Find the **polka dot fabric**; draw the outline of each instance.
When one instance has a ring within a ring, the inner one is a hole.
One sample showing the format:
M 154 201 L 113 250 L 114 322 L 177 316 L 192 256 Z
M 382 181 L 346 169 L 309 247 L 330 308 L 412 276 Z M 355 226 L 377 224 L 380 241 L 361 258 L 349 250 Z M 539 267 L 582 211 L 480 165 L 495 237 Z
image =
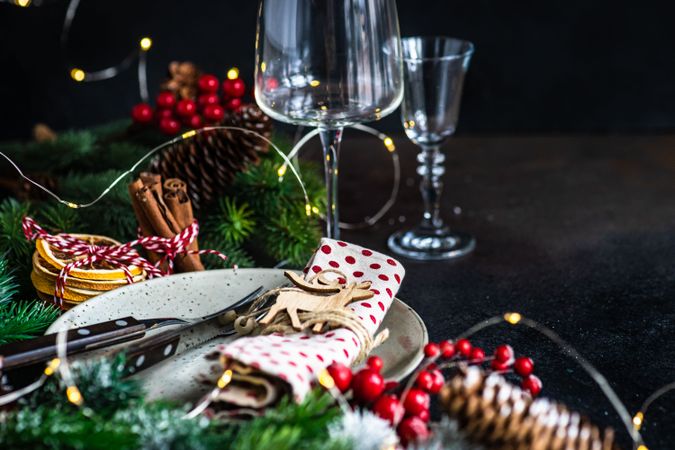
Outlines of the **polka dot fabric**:
M 289 335 L 275 334 L 271 335 L 241 338 L 219 349 L 225 356 L 280 378 L 290 384 L 296 401 L 301 401 L 309 391 L 316 376 L 322 369 L 334 362 L 350 365 L 359 352 L 360 344 L 354 333 L 347 329 L 336 329 L 323 334 L 301 333 Z M 323 239 L 319 248 L 305 269 L 306 279 L 325 269 L 335 269 L 345 274 L 348 282 L 371 281 L 374 296 L 366 300 L 351 303 L 347 306 L 357 314 L 372 335 L 377 331 L 398 290 L 404 276 L 405 270 L 399 262 L 387 256 L 353 244 L 329 239 Z

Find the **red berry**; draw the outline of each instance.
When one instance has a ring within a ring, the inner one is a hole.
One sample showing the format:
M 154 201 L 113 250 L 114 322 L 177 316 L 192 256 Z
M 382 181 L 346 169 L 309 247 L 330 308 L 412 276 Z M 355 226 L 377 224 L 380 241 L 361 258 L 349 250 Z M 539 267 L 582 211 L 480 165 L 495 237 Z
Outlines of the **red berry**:
M 224 80 L 223 85 L 222 84 L 224 94 L 228 97 L 233 98 L 237 98 L 242 97 L 246 92 L 245 83 L 239 78 L 233 80 L 229 79 Z
M 455 346 L 458 351 L 465 357 L 469 357 L 471 353 L 472 347 L 472 346 L 471 342 L 467 339 L 460 339 L 456 342 Z
M 174 119 L 173 111 L 170 109 L 157 109 L 155 112 L 155 120 L 158 124 L 164 119 Z
M 218 91 L 219 81 L 217 77 L 211 74 L 204 74 L 199 78 L 198 82 L 199 90 L 204 93 L 214 93 Z
M 534 369 L 534 364 L 532 359 L 527 357 L 520 357 L 515 360 L 514 364 L 514 368 L 515 372 L 523 377 L 527 377 L 527 376 L 531 375 Z
M 206 93 L 208 94 L 203 94 L 198 97 L 198 103 L 201 108 L 203 108 L 208 105 L 214 104 L 218 104 L 219 102 L 219 97 L 217 94 L 213 93 Z
M 429 430 L 425 422 L 418 417 L 412 416 L 403 419 L 396 429 L 404 447 L 417 441 L 425 441 L 429 436 Z
M 222 107 L 218 105 L 208 105 L 204 107 L 203 114 L 205 118 L 209 121 L 213 122 L 217 122 L 221 121 L 224 117 L 224 111 Z
M 408 393 L 403 401 L 403 403 L 406 413 L 410 415 L 417 415 L 423 410 L 428 410 L 430 405 L 430 397 L 428 393 L 420 389 L 413 388 L 408 391 Z
M 158 94 L 156 99 L 156 103 L 159 108 L 173 108 L 176 102 L 176 97 L 172 92 L 168 91 L 163 91 Z
M 448 340 L 445 340 L 440 343 L 441 356 L 444 358 L 450 358 L 454 356 L 455 352 L 455 346 L 452 342 Z
M 193 100 L 189 99 L 183 99 L 177 102 L 175 110 L 178 116 L 185 117 L 189 117 L 195 114 L 197 109 L 196 104 Z
M 381 396 L 374 405 L 372 409 L 375 414 L 383 419 L 389 421 L 391 425 L 396 425 L 402 418 L 404 414 L 404 409 L 397 397 L 390 394 Z
M 430 394 L 435 394 L 439 393 L 445 382 L 445 378 L 440 370 L 432 370 L 430 373 L 432 377 L 432 384 L 429 390 Z
M 427 410 L 423 410 L 416 416 L 425 422 L 427 422 L 428 423 L 430 419 L 430 412 Z
M 433 377 L 431 373 L 427 371 L 421 371 L 418 375 L 415 384 L 421 389 L 426 391 L 430 391 L 433 385 L 434 381 Z
M 439 355 L 441 351 L 439 345 L 435 343 L 432 342 L 428 343 L 424 346 L 424 353 L 426 357 L 431 358 L 435 357 Z
M 382 359 L 378 356 L 372 356 L 367 359 L 367 366 L 373 370 L 379 373 L 382 369 L 384 364 Z
M 196 114 L 195 114 L 184 120 L 184 123 L 188 126 L 193 129 L 198 129 L 202 127 L 203 125 L 203 121 L 201 116 Z
M 238 110 L 241 106 L 242 102 L 240 98 L 231 98 L 226 100 L 225 99 L 224 106 L 225 108 L 232 111 Z
M 541 392 L 542 388 L 542 382 L 536 375 L 530 375 L 523 379 L 521 386 L 525 390 L 529 391 L 534 398 Z
M 352 389 L 355 399 L 362 404 L 370 403 L 380 396 L 384 390 L 384 379 L 379 373 L 372 370 L 372 369 L 367 368 L 361 370 L 354 375 L 352 382 Z
M 506 363 L 512 360 L 514 353 L 512 347 L 509 345 L 499 345 L 495 350 L 494 355 L 496 360 L 502 363 Z
M 180 123 L 174 119 L 170 118 L 163 118 L 159 123 L 159 128 L 162 133 L 169 135 L 173 135 L 177 134 L 180 130 Z
M 497 359 L 493 359 L 491 362 L 491 369 L 497 372 L 503 372 L 508 370 L 510 366 L 509 362 L 502 362 Z
M 484 361 L 485 357 L 485 353 L 483 349 L 478 347 L 474 347 L 471 351 L 469 358 L 470 361 L 478 363 L 482 363 Z
M 347 366 L 336 362 L 327 367 L 329 373 L 333 379 L 337 388 L 343 393 L 349 390 L 352 379 L 352 373 L 351 369 Z
M 146 124 L 152 122 L 153 118 L 153 109 L 149 104 L 145 103 L 139 103 L 132 108 L 131 116 L 134 122 L 140 124 Z

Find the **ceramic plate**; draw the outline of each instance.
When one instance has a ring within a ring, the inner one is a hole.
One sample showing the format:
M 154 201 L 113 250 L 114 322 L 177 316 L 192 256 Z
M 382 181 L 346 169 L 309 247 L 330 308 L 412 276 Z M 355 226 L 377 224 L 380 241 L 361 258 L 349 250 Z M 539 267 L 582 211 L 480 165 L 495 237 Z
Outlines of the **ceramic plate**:
M 132 316 L 138 319 L 161 317 L 193 318 L 202 316 L 223 308 L 248 294 L 261 285 L 266 289 L 288 283 L 281 269 L 224 269 L 173 275 L 128 286 L 100 295 L 77 306 L 64 314 L 50 326 L 46 333 L 53 333 L 65 328 L 79 327 L 126 316 Z M 214 365 L 204 358 L 213 348 L 233 338 L 216 338 L 198 346 L 197 342 L 218 334 L 218 327 L 212 323 L 196 328 L 182 336 L 176 355 L 135 375 L 141 382 L 146 390 L 148 399 L 168 399 L 187 402 L 196 400 L 213 386 L 205 381 L 213 376 L 208 372 Z M 373 352 L 383 358 L 385 370 L 383 374 L 386 379 L 400 380 L 413 370 L 422 358 L 423 347 L 428 341 L 426 326 L 414 310 L 396 298 L 381 326 L 390 330 L 390 337 Z

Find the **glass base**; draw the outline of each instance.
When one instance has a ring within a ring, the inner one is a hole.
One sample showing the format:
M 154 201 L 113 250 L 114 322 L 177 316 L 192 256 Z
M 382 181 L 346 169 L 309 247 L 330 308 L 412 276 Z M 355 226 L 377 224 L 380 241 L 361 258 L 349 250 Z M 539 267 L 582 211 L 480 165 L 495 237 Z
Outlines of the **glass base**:
M 457 258 L 466 255 L 475 249 L 475 240 L 471 235 L 461 232 L 454 232 L 446 228 L 434 229 L 430 229 L 422 227 L 418 227 L 411 230 L 403 230 L 395 233 L 388 238 L 388 247 L 395 253 L 399 255 L 418 260 L 447 260 Z

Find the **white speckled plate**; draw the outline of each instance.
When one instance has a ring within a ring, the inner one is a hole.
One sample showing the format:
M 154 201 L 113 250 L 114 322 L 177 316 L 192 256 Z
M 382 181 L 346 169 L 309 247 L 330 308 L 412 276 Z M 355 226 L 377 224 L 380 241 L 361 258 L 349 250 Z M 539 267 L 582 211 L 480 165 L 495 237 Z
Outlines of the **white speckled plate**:
M 65 328 L 79 327 L 131 315 L 137 319 L 160 317 L 199 317 L 225 307 L 246 295 L 261 285 L 266 289 L 285 284 L 287 280 L 280 269 L 223 269 L 174 275 L 120 288 L 89 300 L 68 311 L 52 324 L 46 333 L 53 333 Z M 198 327 L 182 337 L 176 355 L 135 375 L 143 384 L 150 399 L 169 399 L 188 402 L 196 400 L 211 387 L 200 381 L 205 374 L 210 379 L 209 369 L 214 365 L 204 358 L 214 347 L 233 338 L 217 338 L 196 347 L 194 340 L 218 334 L 217 326 L 210 324 Z M 385 370 L 383 374 L 385 378 L 399 380 L 411 372 L 422 358 L 423 347 L 428 340 L 426 327 L 415 311 L 400 300 L 396 299 L 381 326 L 389 328 L 390 337 L 373 352 L 383 358 Z

